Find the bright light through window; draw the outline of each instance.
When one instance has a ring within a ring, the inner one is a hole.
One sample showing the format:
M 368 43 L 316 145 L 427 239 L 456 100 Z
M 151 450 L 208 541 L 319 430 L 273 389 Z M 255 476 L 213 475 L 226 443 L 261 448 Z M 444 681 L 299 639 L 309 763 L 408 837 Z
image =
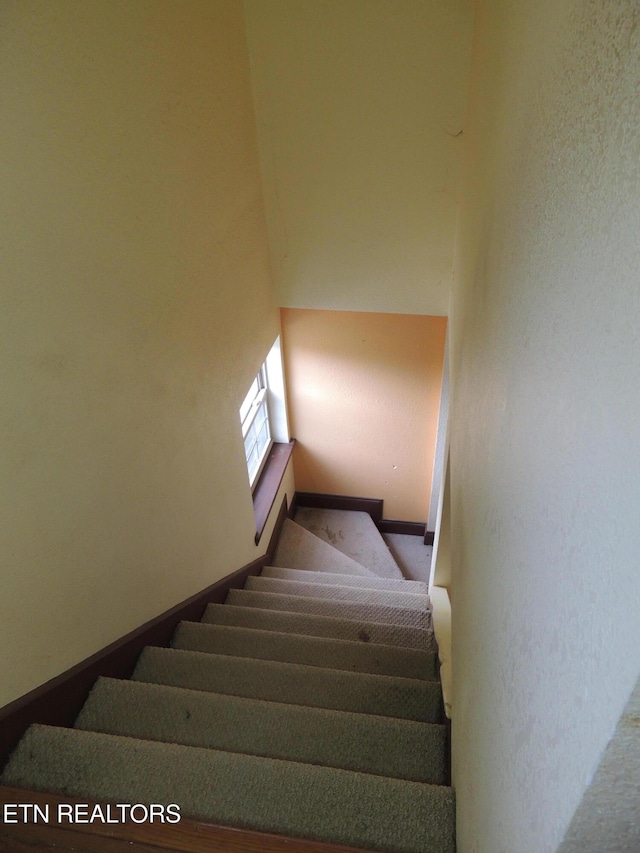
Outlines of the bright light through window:
M 268 396 L 265 367 L 263 366 L 253 381 L 247 394 L 240 408 L 240 415 L 248 473 L 251 486 L 255 483 L 272 444 L 271 428 L 269 419 Z

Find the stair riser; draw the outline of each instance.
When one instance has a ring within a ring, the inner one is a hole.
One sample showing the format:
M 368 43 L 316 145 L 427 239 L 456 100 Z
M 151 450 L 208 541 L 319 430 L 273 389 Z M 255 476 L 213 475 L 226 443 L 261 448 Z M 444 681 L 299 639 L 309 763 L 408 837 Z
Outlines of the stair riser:
M 443 713 L 440 683 L 325 669 L 300 665 L 170 649 L 148 647 L 143 651 L 132 677 L 137 680 L 211 692 L 232 694 L 257 699 L 413 720 L 418 722 L 441 723 Z
M 133 737 L 315 764 L 434 784 L 443 784 L 445 779 L 445 727 L 366 715 L 333 711 L 196 691 L 139 682 L 100 679 L 95 686 L 76 723 L 77 728 Z
M 388 578 L 352 576 L 310 571 L 311 570 L 283 568 L 275 566 L 266 566 L 262 569 L 261 576 L 278 578 L 286 580 L 297 580 L 305 582 L 319 583 L 331 585 L 339 585 L 363 588 L 409 592 L 420 594 L 428 594 L 428 585 L 424 582 Z
M 375 604 L 369 605 L 358 603 L 320 599 L 298 596 L 235 589 L 229 591 L 225 603 L 237 606 L 303 613 L 364 621 L 427 630 L 432 628 L 431 616 L 430 612 L 424 612 Z
M 419 650 L 436 651 L 435 638 L 432 630 L 426 630 L 362 621 L 346 620 L 310 614 L 262 609 L 255 607 L 210 604 L 201 619 L 204 623 L 221 624 L 275 631 L 326 637 L 361 642 L 369 642 Z
M 409 593 L 371 589 L 362 589 L 345 586 L 307 583 L 298 580 L 294 581 L 260 576 L 255 576 L 247 579 L 245 589 L 259 591 L 319 598 L 334 601 L 342 601 L 372 605 L 390 606 L 419 611 L 426 611 L 430 609 L 428 596 Z
M 182 623 L 178 628 L 172 641 L 173 648 L 236 656 L 289 662 L 342 670 L 429 680 L 436 680 L 438 676 L 437 658 L 435 654 L 385 646 L 319 638 L 234 627 L 207 625 L 203 623 Z

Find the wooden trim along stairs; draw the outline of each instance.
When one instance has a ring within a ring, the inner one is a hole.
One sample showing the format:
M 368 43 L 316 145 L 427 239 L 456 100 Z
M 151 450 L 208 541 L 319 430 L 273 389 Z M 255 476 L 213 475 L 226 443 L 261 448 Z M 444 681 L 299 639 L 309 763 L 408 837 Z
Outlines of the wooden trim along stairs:
M 286 497 L 279 511 L 279 515 L 266 554 L 153 619 L 68 670 L 6 706 L 0 710 L 0 772 L 6 762 L 9 754 L 29 726 L 34 723 L 67 727 L 72 725 L 98 676 L 127 679 L 131 676 L 140 653 L 145 646 L 167 646 L 178 624 L 182 621 L 199 621 L 208 603 L 222 603 L 230 589 L 242 588 L 248 576 L 259 574 L 264 565 L 272 560 L 283 523 L 288 513 Z
M 34 723 L 67 727 L 72 725 L 98 676 L 128 679 L 143 648 L 148 645 L 167 646 L 180 621 L 199 620 L 209 603 L 222 603 L 230 589 L 242 587 L 248 576 L 257 574 L 273 557 L 282 526 L 289 512 L 285 497 L 267 549 L 264 555 L 138 628 L 46 683 L 0 709 L 0 771 L 4 766 L 9 755 L 28 727 Z M 196 853 L 206 850 L 216 850 L 243 853 L 254 851 L 277 853 L 296 850 L 306 853 L 347 853 L 348 849 L 327 844 L 292 848 L 292 840 L 278 836 L 232 829 L 199 822 L 184 820 L 175 826 L 146 824 L 138 825 L 131 821 L 111 827 L 97 824 L 89 826 L 75 825 L 62 827 L 49 824 L 8 824 L 0 815 L 0 853 L 19 853 L 41 849 L 79 850 L 77 844 L 82 843 L 82 850 L 103 852 L 124 850 L 144 853 L 164 849 Z M 31 792 L 0 786 L 0 809 L 6 804 L 24 802 L 55 805 L 63 799 L 47 794 Z
M 222 853 L 367 853 L 355 848 L 300 839 L 294 839 L 255 831 L 222 826 L 184 819 L 175 825 L 146 823 L 138 824 L 131 822 L 110 825 L 97 822 L 89 824 L 62 824 L 52 817 L 57 814 L 57 805 L 82 803 L 92 809 L 95 803 L 4 786 L 0 786 L 0 816 L 4 811 L 5 805 L 28 802 L 37 805 L 43 810 L 48 806 L 52 818 L 50 823 L 22 823 L 10 824 L 0 821 L 0 853 L 36 853 L 40 850 L 52 850 L 72 853 L 161 853 L 166 850 L 175 853 L 210 853 L 214 851 Z
M 187 853 L 202 853 L 206 850 L 218 850 L 230 853 L 295 853 L 355 853 L 355 848 L 338 844 L 286 837 L 275 834 L 216 825 L 199 820 L 182 819 L 178 824 L 127 821 L 120 823 L 60 823 L 56 818 L 58 804 L 82 803 L 91 812 L 96 802 L 0 785 L 0 852 L 25 853 L 29 851 L 51 849 L 110 853 L 124 850 L 150 853 L 171 850 Z M 142 648 L 149 646 L 168 646 L 179 623 L 199 621 L 208 604 L 222 604 L 231 590 L 241 590 L 250 576 L 256 576 L 273 561 L 287 515 L 291 518 L 298 506 L 308 506 L 313 497 L 297 495 L 289 512 L 284 499 L 269 546 L 263 556 L 122 638 L 68 671 L 0 710 L 0 772 L 13 748 L 32 723 L 71 728 L 97 677 L 130 679 Z M 12 803 L 38 805 L 52 817 L 50 821 L 11 820 Z M 329 506 L 362 511 L 363 499 L 339 498 Z M 369 505 L 382 521 L 382 502 L 368 501 Z M 276 586 L 291 582 L 279 579 L 265 581 Z M 342 840 L 353 839 L 343 835 Z M 331 496 L 318 496 L 321 500 Z

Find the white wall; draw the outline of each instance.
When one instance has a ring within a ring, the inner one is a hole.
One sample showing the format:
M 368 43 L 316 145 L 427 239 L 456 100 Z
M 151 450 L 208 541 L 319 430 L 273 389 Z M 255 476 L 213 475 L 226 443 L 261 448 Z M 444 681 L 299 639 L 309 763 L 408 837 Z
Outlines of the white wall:
M 472 20 L 470 0 L 314 0 L 310 2 L 282 2 L 278 0 L 244 0 L 272 260 L 279 304 L 288 307 L 446 315 L 451 281 L 459 172 Z
M 640 239 L 640 8 L 631 0 L 541 0 L 479 0 L 462 209 L 451 322 L 452 366 L 451 467 L 453 570 L 452 586 L 454 675 L 453 770 L 458 802 L 458 848 L 461 853 L 549 853 L 557 848 L 640 673 L 640 540 L 638 484 L 640 480 Z
M 174 2 L 167 0 L 93 0 L 89 2 L 23 0 L 2 5 L 0 177 L 0 383 L 0 619 L 3 629 L 0 706 L 259 555 L 238 415 L 239 403 L 280 328 L 272 292 L 242 10 L 239 0 Z

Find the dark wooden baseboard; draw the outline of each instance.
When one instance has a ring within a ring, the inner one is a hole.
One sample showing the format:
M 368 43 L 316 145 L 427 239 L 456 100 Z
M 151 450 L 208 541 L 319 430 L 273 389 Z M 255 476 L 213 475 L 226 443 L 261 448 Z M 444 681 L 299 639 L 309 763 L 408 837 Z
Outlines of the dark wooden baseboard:
M 424 523 L 395 520 L 383 518 L 377 525 L 378 529 L 381 533 L 388 533 L 410 535 L 414 535 L 424 537 L 426 525 Z
M 264 565 L 272 561 L 279 534 L 287 514 L 286 497 L 281 507 L 276 525 L 267 550 L 264 555 L 139 627 L 68 670 L 0 709 L 0 769 L 4 766 L 9 754 L 30 724 L 37 723 L 68 727 L 72 725 L 98 676 L 127 679 L 131 676 L 139 655 L 146 645 L 167 646 L 179 621 L 199 621 L 208 603 L 222 603 L 229 589 L 242 587 L 248 575 L 259 574 Z
M 383 509 L 383 501 L 379 499 L 364 498 L 360 497 L 303 492 L 296 492 L 296 498 L 297 506 L 302 507 L 329 509 L 335 509 L 365 512 L 369 514 L 376 525 L 382 519 Z
M 444 779 L 443 784 L 449 787 L 452 785 L 452 732 L 451 719 L 445 716 L 443 722 L 446 727 L 445 742 L 445 758 Z
M 433 532 L 427 532 L 425 523 L 396 520 L 383 518 L 383 500 L 351 496 L 335 495 L 320 493 L 296 492 L 293 499 L 289 517 L 294 519 L 296 508 L 301 507 L 328 509 L 335 509 L 365 512 L 369 514 L 381 533 L 394 533 L 421 536 L 426 545 L 432 545 L 434 536 Z
M 79 851 L 86 853 L 167 853 L 209 853 L 216 850 L 225 853 L 367 853 L 350 847 L 300 839 L 293 839 L 271 834 L 222 826 L 186 819 L 176 824 L 144 823 L 103 824 L 97 821 L 85 824 L 60 824 L 56 821 L 58 805 L 82 803 L 92 809 L 95 803 L 77 799 L 0 786 L 0 813 L 5 804 L 27 804 L 40 806 L 44 813 L 48 805 L 50 823 L 0 823 L 0 853 L 36 853 L 40 850 Z

